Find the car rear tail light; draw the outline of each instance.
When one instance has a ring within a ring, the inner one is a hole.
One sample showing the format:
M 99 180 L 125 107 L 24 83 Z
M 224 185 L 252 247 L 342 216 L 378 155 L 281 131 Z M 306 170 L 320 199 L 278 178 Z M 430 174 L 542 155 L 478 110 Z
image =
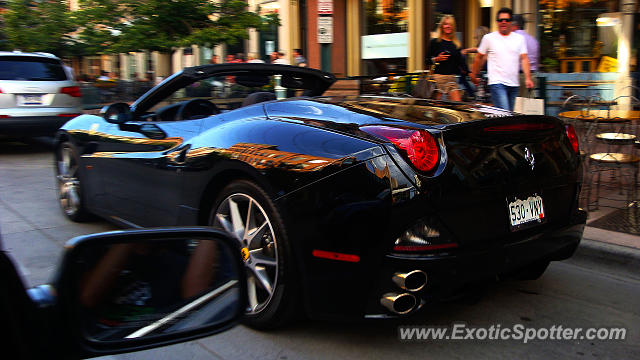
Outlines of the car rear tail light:
M 62 94 L 66 94 L 71 96 L 74 97 L 81 97 L 82 95 L 81 91 L 79 86 L 71 86 L 67 87 L 64 87 L 60 89 L 60 91 Z
M 402 151 L 403 155 L 407 157 L 411 164 L 421 171 L 428 172 L 433 170 L 438 166 L 440 159 L 440 150 L 437 142 L 431 133 L 425 130 L 406 129 L 383 126 L 367 126 L 360 128 L 366 132 L 388 140 Z
M 56 116 L 61 117 L 76 117 L 82 114 L 76 113 L 73 114 L 59 114 Z
M 579 152 L 579 143 L 577 135 L 573 126 L 569 124 L 570 125 L 566 125 L 566 133 L 568 138 L 575 153 L 578 154 Z
M 523 131 L 527 131 L 546 130 L 551 129 L 555 126 L 550 123 L 515 123 L 513 124 L 509 124 L 493 126 L 488 127 L 484 128 L 484 132 L 502 132 Z
M 415 224 L 400 235 L 395 241 L 393 249 L 396 252 L 425 252 L 457 248 L 458 244 L 454 241 L 452 241 L 451 237 L 440 231 L 437 226 L 427 221 L 419 220 Z

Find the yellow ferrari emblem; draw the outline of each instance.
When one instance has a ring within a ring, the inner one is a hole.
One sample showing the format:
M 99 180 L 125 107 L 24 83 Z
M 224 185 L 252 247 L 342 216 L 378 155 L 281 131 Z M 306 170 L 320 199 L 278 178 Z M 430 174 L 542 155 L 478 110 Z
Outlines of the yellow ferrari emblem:
M 246 248 L 242 248 L 241 252 L 243 260 L 243 261 L 247 261 L 249 258 L 249 252 L 248 248 L 244 247 Z

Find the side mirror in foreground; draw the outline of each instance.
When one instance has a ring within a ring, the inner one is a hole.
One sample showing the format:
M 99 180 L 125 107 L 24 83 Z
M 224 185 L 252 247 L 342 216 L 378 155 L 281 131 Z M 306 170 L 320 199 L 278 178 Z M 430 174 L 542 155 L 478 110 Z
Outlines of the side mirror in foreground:
M 72 339 L 67 347 L 79 357 L 87 357 L 134 351 L 191 340 L 221 332 L 237 324 L 246 310 L 246 279 L 240 251 L 237 244 L 222 232 L 206 228 L 169 228 L 118 231 L 79 237 L 69 240 L 62 266 L 52 287 L 57 296 L 55 307 L 60 321 L 68 325 L 67 338 Z

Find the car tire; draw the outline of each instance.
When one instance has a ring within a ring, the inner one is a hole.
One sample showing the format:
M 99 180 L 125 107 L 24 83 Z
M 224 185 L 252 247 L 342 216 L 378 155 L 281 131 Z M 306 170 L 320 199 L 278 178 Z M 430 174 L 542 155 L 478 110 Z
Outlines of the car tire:
M 253 182 L 246 180 L 236 180 L 227 185 L 217 197 L 213 205 L 209 218 L 209 225 L 227 231 L 241 244 L 247 272 L 248 306 L 244 321 L 246 325 L 259 329 L 272 329 L 281 327 L 293 320 L 298 311 L 299 287 L 290 244 L 282 217 L 276 206 L 265 191 Z
M 88 220 L 91 216 L 87 210 L 84 201 L 79 162 L 79 155 L 75 146 L 69 142 L 63 142 L 55 150 L 55 158 L 56 186 L 59 205 L 67 217 L 74 222 L 80 222 Z

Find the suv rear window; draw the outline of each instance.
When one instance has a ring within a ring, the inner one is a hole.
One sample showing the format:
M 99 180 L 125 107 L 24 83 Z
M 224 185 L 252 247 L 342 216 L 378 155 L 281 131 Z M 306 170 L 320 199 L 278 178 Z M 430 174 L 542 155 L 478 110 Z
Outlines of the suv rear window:
M 68 79 L 60 61 L 55 59 L 19 56 L 2 56 L 0 59 L 0 80 L 53 81 L 63 81 Z

